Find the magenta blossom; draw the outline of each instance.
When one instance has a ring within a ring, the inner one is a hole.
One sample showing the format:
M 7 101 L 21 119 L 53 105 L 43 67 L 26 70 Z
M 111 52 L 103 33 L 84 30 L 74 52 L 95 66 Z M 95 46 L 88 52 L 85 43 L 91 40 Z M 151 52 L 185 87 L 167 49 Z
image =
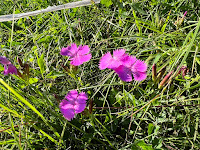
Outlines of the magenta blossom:
M 85 109 L 86 105 L 86 101 L 88 98 L 87 94 L 85 92 L 81 92 L 79 95 L 78 92 L 75 90 L 71 90 L 65 97 L 60 104 L 60 110 L 65 118 L 69 121 L 74 118 L 75 114 L 81 113 Z
M 0 56 L 0 63 L 4 65 L 4 75 L 13 74 L 17 74 L 17 70 L 15 66 L 12 64 L 11 63 L 5 56 Z
M 146 79 L 147 75 L 146 74 L 147 68 L 147 64 L 144 62 L 140 60 L 136 59 L 136 57 L 130 56 L 127 54 L 126 54 L 124 49 L 120 49 L 122 50 L 117 50 L 113 51 L 113 58 L 109 52 L 102 57 L 100 61 L 99 68 L 102 70 L 108 68 L 108 69 L 112 69 L 117 73 L 121 80 L 128 82 L 132 81 L 132 74 L 134 78 L 134 79 L 138 81 L 142 81 L 142 80 Z
M 72 45 L 65 48 L 62 48 L 60 54 L 66 56 L 70 56 L 70 59 L 68 60 L 71 60 L 70 64 L 76 66 L 78 66 L 90 60 L 92 56 L 89 52 L 90 50 L 88 46 L 87 45 L 83 45 L 82 47 L 82 45 L 78 47 L 77 46 L 74 42 L 73 44 L 70 44 Z

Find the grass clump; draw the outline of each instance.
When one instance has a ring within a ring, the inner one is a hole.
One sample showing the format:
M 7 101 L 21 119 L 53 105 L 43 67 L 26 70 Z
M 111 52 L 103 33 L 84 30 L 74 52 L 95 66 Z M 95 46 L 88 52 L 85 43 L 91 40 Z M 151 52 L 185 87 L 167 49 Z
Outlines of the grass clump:
M 199 149 L 199 107 L 200 103 L 199 94 L 200 81 L 199 70 L 200 65 L 199 56 L 199 20 L 198 11 L 199 3 L 195 1 L 167 0 L 156 1 L 152 0 L 135 1 L 127 0 L 106 2 L 102 0 L 100 4 L 51 12 L 7 22 L 0 22 L 0 56 L 6 56 L 18 70 L 21 75 L 8 75 L 0 74 L 0 145 L 1 149 L 134 149 L 150 150 L 155 149 Z M 114 71 L 107 69 L 99 70 L 99 61 L 105 53 L 112 52 L 117 49 L 126 49 L 126 53 L 144 61 L 148 66 L 146 79 L 142 81 L 123 82 Z M 88 96 L 86 108 L 82 113 L 77 113 L 74 119 L 69 121 L 64 118 L 60 111 L 59 104 L 68 92 L 74 89 L 85 92 Z M 26 1 L 19 0 L 15 1 L 1 1 L 0 15 L 26 12 L 46 8 L 50 6 L 64 4 L 71 1 L 56 1 L 52 0 L 46 1 L 34 0 Z M 70 58 L 59 54 L 62 48 L 73 43 L 89 46 L 92 57 L 89 61 L 75 67 L 70 65 Z M 0 71 L 4 72 L 4 67 L 0 64 Z

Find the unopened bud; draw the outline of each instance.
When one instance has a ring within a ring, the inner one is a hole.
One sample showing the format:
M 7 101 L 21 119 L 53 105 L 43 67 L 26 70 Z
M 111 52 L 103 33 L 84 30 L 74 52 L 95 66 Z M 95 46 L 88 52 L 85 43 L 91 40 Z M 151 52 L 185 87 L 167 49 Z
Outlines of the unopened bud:
M 23 78 L 22 74 L 20 73 L 18 69 L 17 70 L 17 75 L 21 78 Z
M 160 90 L 166 83 L 170 80 L 168 80 L 171 75 L 172 75 L 173 71 L 169 72 L 171 73 L 168 73 L 160 83 L 158 87 Z
M 152 79 L 155 83 L 157 77 L 156 66 L 156 64 L 153 64 L 152 69 Z
M 25 74 L 29 77 L 29 65 L 28 64 L 24 64 L 24 70 Z

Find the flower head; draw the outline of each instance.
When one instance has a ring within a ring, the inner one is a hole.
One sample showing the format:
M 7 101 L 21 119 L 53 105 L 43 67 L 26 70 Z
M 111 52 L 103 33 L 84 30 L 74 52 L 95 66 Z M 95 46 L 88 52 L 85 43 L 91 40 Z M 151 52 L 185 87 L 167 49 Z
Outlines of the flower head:
M 13 74 L 17 74 L 17 70 L 15 66 L 4 56 L 0 56 L 0 63 L 4 65 L 4 75 Z
M 102 70 L 108 68 L 108 69 L 112 69 L 117 73 L 121 80 L 128 82 L 132 81 L 132 74 L 134 78 L 134 79 L 140 81 L 145 79 L 146 77 L 147 66 L 146 63 L 140 60 L 136 59 L 136 57 L 130 56 L 127 54 L 126 54 L 124 49 L 120 49 L 122 50 L 117 50 L 113 51 L 113 58 L 110 53 L 111 52 L 109 52 L 102 57 L 100 61 L 99 68 Z
M 88 98 L 86 93 L 85 92 L 81 92 L 79 95 L 78 92 L 75 90 L 71 90 L 65 97 L 60 104 L 60 110 L 65 118 L 70 121 L 70 120 L 74 118 L 75 114 L 81 113 L 85 108 L 86 106 L 86 101 Z
M 90 50 L 88 46 L 87 45 L 83 45 L 82 47 L 82 45 L 78 47 L 77 46 L 74 42 L 73 44 L 70 44 L 72 45 L 65 48 L 62 48 L 60 54 L 66 56 L 70 56 L 71 63 L 69 64 L 76 66 L 78 66 L 90 60 L 92 56 L 89 52 Z

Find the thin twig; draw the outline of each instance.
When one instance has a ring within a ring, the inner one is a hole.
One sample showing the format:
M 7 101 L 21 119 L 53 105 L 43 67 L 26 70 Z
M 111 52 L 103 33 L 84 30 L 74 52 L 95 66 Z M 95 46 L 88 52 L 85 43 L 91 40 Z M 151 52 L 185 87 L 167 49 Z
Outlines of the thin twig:
M 51 12 L 64 9 L 74 8 L 84 6 L 93 5 L 91 4 L 96 4 L 100 3 L 100 0 L 84 0 L 82 1 L 81 1 L 69 3 L 62 5 L 54 6 L 50 6 L 45 9 L 38 10 L 30 12 L 23 13 L 17 14 L 4 15 L 0 16 L 0 22 L 11 21 L 12 21 L 14 17 L 14 21 L 15 20 L 22 18 L 28 17 L 31 16 L 36 16 L 36 15 L 48 12 Z

